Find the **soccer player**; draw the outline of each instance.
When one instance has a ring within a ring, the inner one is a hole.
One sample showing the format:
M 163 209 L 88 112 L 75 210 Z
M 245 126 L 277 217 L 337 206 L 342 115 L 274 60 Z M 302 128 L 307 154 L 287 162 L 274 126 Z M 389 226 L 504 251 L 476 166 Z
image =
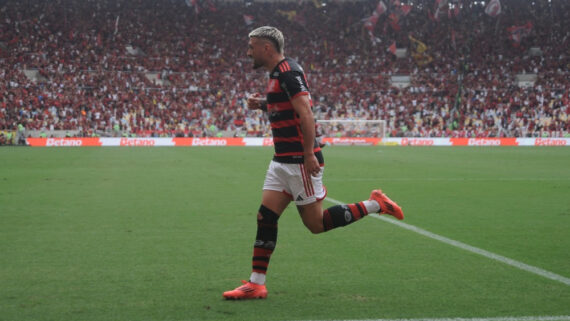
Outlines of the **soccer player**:
M 284 38 L 282 33 L 274 27 L 264 26 L 250 32 L 247 54 L 253 61 L 253 69 L 262 67 L 270 72 L 265 98 L 260 94 L 253 94 L 247 99 L 248 109 L 260 109 L 267 112 L 272 131 L 275 153 L 267 171 L 263 188 L 261 205 L 257 213 L 257 234 L 253 249 L 252 272 L 249 281 L 233 290 L 224 292 L 223 297 L 227 299 L 243 299 L 266 298 L 267 294 L 265 283 L 268 264 L 276 245 L 278 220 L 290 202 L 294 201 L 304 224 L 312 233 L 321 233 L 353 223 L 370 213 L 390 214 L 400 220 L 405 218 L 400 207 L 379 190 L 373 190 L 368 200 L 346 205 L 337 205 L 323 210 L 322 202 L 327 192 L 322 182 L 324 163 L 322 152 L 315 138 L 315 123 L 312 111 L 312 103 L 306 77 L 300 65 L 293 60 L 284 56 Z

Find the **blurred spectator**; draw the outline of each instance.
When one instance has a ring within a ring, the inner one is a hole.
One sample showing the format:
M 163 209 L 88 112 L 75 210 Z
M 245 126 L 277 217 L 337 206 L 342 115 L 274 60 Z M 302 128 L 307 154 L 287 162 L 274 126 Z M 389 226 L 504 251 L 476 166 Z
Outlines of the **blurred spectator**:
M 182 0 L 159 1 L 143 0 L 61 0 L 48 2 L 41 0 L 6 0 L 0 14 L 0 129 L 17 131 L 19 123 L 29 131 L 78 131 L 84 136 L 134 134 L 140 136 L 269 136 L 266 119 L 261 113 L 244 108 L 246 94 L 263 90 L 266 74 L 259 72 L 243 72 L 243 67 L 252 64 L 245 56 L 247 32 L 260 25 L 273 24 L 295 41 L 286 41 L 285 52 L 306 67 L 315 106 L 315 116 L 320 119 L 382 119 L 386 121 L 389 135 L 423 137 L 545 136 L 560 137 L 570 133 L 569 59 L 570 32 L 565 26 L 570 17 L 570 5 L 564 1 L 535 1 L 503 0 L 500 19 L 486 16 L 483 6 L 467 1 L 453 1 L 461 10 L 446 7 L 444 16 L 432 17 L 433 1 L 416 1 L 409 14 L 400 16 L 397 22 L 387 14 L 381 15 L 371 37 L 363 25 L 362 19 L 370 16 L 378 1 L 329 2 L 327 6 L 318 8 L 310 1 L 302 4 L 272 3 L 215 2 L 201 6 L 198 14 Z M 519 42 L 510 41 L 508 27 L 525 25 L 530 20 L 533 29 Z M 517 73 L 534 73 L 538 75 L 534 86 L 524 88 L 517 85 L 515 78 Z M 390 76 L 403 74 L 411 76 L 411 86 L 402 90 L 390 85 Z M 408 57 L 397 59 L 387 49 L 394 40 L 399 48 L 408 48 Z M 425 45 L 430 62 L 414 60 L 418 40 Z M 543 54 L 535 56 L 529 54 L 530 47 L 538 47 Z M 247 26 L 244 14 L 254 17 L 254 24 Z M 391 2 L 386 0 L 391 14 L 399 9 Z M 25 72 L 35 71 L 34 82 Z

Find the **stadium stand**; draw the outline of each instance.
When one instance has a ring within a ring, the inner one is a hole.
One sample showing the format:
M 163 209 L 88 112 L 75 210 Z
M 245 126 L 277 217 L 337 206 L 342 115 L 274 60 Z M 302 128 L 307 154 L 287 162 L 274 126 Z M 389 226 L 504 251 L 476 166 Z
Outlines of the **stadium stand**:
M 267 74 L 251 69 L 251 63 L 245 55 L 248 31 L 260 25 L 273 25 L 283 30 L 286 37 L 285 52 L 305 67 L 313 95 L 316 117 L 320 119 L 386 119 L 388 135 L 402 137 L 569 137 L 570 98 L 569 93 L 570 3 L 559 0 L 501 0 L 502 12 L 497 18 L 485 14 L 485 6 L 475 1 L 451 0 L 443 8 L 437 8 L 432 0 L 384 1 L 389 9 L 369 29 L 364 26 L 379 1 L 345 1 L 277 3 L 200 1 L 192 7 L 182 0 L 56 0 L 3 1 L 0 13 L 0 130 L 18 132 L 23 126 L 26 135 L 121 136 L 159 137 L 184 136 L 206 137 L 225 136 L 268 136 L 267 121 L 259 111 L 247 111 L 244 98 L 251 92 L 263 92 Z M 394 77 L 407 80 L 406 87 L 392 84 Z M 389 50 L 394 43 L 398 52 L 398 57 Z M 521 86 L 519 79 L 531 79 Z

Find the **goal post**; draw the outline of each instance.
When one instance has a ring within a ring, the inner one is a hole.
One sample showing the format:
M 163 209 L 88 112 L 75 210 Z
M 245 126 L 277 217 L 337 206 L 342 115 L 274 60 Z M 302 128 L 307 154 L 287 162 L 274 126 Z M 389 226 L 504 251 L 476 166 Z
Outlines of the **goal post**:
M 367 137 L 372 138 L 384 138 L 386 133 L 386 120 L 362 120 L 340 119 L 329 119 L 327 120 L 316 120 L 322 137 L 358 137 L 363 138 Z

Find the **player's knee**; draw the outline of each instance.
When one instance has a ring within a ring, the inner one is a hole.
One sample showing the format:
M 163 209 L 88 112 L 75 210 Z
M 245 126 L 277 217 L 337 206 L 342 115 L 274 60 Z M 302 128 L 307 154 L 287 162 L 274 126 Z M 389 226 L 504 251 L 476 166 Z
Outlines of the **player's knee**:
M 279 217 L 279 215 L 270 209 L 266 207 L 263 205 L 261 205 L 258 212 L 257 217 L 258 222 L 266 224 L 277 224 Z
M 279 218 L 279 215 L 263 205 L 261 205 L 258 212 L 258 222 L 257 220 L 258 229 L 256 239 L 254 246 L 255 248 L 259 248 L 271 251 L 275 249 L 277 238 L 277 222 Z

